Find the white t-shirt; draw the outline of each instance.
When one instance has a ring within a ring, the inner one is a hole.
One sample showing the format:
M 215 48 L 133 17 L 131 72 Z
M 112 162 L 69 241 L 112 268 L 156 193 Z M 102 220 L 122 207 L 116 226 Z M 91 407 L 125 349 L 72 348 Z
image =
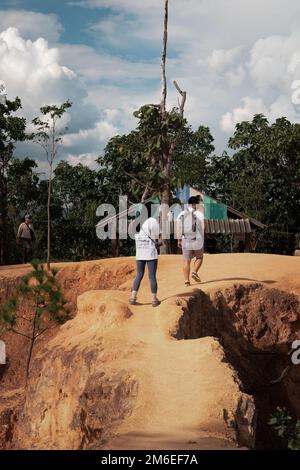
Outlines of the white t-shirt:
M 154 241 L 159 238 L 160 227 L 158 222 L 155 218 L 149 217 L 143 224 L 141 229 L 139 233 L 135 235 L 136 251 L 136 260 L 150 260 L 158 258 L 158 253 Z
M 181 225 L 183 221 L 182 248 L 186 250 L 202 250 L 204 243 L 204 213 L 200 210 L 195 210 L 189 206 L 186 211 L 181 211 L 177 218 L 177 223 Z M 193 227 L 194 217 L 196 217 L 196 230 L 193 231 Z M 187 211 L 190 213 L 187 216 Z M 182 224 L 180 228 L 182 231 Z

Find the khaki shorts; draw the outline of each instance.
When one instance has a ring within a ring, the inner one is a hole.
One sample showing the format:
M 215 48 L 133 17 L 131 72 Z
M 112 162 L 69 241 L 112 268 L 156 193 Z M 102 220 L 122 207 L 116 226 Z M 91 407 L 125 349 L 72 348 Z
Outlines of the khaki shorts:
M 203 257 L 204 252 L 203 248 L 199 250 L 190 250 L 182 248 L 182 252 L 184 260 L 191 260 L 194 258 L 198 259 L 202 259 Z

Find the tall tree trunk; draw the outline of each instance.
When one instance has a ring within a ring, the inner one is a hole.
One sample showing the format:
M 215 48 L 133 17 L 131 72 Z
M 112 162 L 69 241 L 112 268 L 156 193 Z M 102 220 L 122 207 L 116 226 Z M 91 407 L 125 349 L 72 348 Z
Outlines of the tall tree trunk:
M 168 0 L 165 0 L 164 15 L 164 28 L 163 39 L 162 58 L 161 62 L 162 76 L 162 91 L 160 107 L 161 119 L 163 119 L 166 109 L 167 88 L 166 73 L 167 39 L 168 41 Z M 170 191 L 171 168 L 169 154 L 167 151 L 162 154 L 162 171 L 164 175 L 164 179 L 163 186 L 162 190 L 159 196 L 161 204 L 165 204 L 169 205 L 171 196 Z M 162 245 L 160 249 L 160 254 L 168 254 L 170 251 L 170 243 L 169 239 L 162 238 Z M 165 218 L 165 214 L 163 212 L 161 217 Z M 165 222 L 163 219 L 162 224 Z
M 36 311 L 35 309 L 35 314 L 33 322 L 33 329 L 30 340 L 29 352 L 28 354 L 26 366 L 26 388 L 27 386 L 29 377 L 30 367 L 32 356 L 33 349 L 36 338 L 36 330 L 37 314 L 37 310 Z M 36 305 L 36 309 L 37 309 L 38 306 L 39 305 Z
M 161 191 L 159 195 L 161 204 L 170 206 L 171 202 L 171 190 L 172 166 L 173 156 L 177 145 L 182 133 L 182 128 L 180 128 L 170 144 L 163 152 L 161 156 L 161 170 L 164 176 L 164 179 Z M 167 88 L 166 73 L 167 42 L 168 38 L 168 0 L 165 0 L 164 17 L 164 25 L 163 44 L 161 65 L 162 73 L 162 91 L 160 109 L 161 119 L 163 120 L 166 109 Z M 183 118 L 185 102 L 186 100 L 186 93 L 181 90 L 176 82 L 174 80 L 174 84 L 181 97 L 181 102 L 179 108 L 179 113 L 182 119 Z M 161 254 L 166 254 L 170 253 L 170 239 L 162 237 L 162 241 Z M 162 215 L 162 225 L 167 224 L 167 214 L 163 210 Z M 165 141 L 168 141 L 168 135 L 165 135 Z
M 160 108 L 162 117 L 166 109 L 167 86 L 166 77 L 166 59 L 167 51 L 168 29 L 168 0 L 165 0 L 164 17 L 164 28 L 163 41 L 162 58 L 161 62 L 162 76 L 162 90 L 161 103 Z
M 1 214 L 1 230 L 2 234 L 1 239 L 1 245 L 0 254 L 2 254 L 0 261 L 0 265 L 1 264 L 7 265 L 9 262 L 8 236 L 8 217 L 7 200 L 6 181 L 2 181 L 3 188 L 1 188 L 1 210 L 0 208 Z
M 50 165 L 50 169 L 48 186 L 48 190 L 47 211 L 48 222 L 47 231 L 47 266 L 48 270 L 50 270 L 50 266 L 51 246 L 51 199 L 52 179 L 52 162 Z
M 6 173 L 10 158 L 10 156 L 5 149 L 2 156 L 1 154 L 0 175 L 0 192 L 1 202 L 0 206 L 1 222 L 1 230 L 2 234 L 0 242 L 1 242 L 0 253 L 0 263 L 5 265 L 9 264 L 9 258 L 8 235 L 8 200 L 7 202 L 8 193 Z
M 52 124 L 51 141 L 51 148 L 48 163 L 49 161 L 49 166 L 50 170 L 49 173 L 48 194 L 47 211 L 48 219 L 47 242 L 47 267 L 49 271 L 50 269 L 51 246 L 51 198 L 52 182 L 53 164 L 56 154 L 56 122 L 54 117 Z

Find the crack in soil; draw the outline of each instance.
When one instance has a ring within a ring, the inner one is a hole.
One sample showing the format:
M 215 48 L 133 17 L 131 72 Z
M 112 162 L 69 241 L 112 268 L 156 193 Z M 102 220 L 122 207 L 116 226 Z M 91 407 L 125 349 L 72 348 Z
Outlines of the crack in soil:
M 280 382 L 270 383 L 280 376 L 285 368 L 291 364 L 289 354 L 291 343 L 299 336 L 300 326 L 300 314 L 299 301 L 295 295 L 273 288 L 268 288 L 256 283 L 247 285 L 235 285 L 222 291 L 218 291 L 210 295 L 200 291 L 189 299 L 179 322 L 178 328 L 174 336 L 179 340 L 185 340 L 211 336 L 218 338 L 225 351 L 226 359 L 236 370 L 241 383 L 242 391 L 253 396 L 257 413 L 256 438 L 254 448 L 259 449 L 272 449 L 277 448 L 281 445 L 275 438 L 268 424 L 271 415 L 275 410 L 277 406 L 285 406 L 295 417 L 300 418 L 300 401 L 294 400 L 299 389 L 300 373 L 299 368 L 293 367 L 293 374 L 287 374 Z

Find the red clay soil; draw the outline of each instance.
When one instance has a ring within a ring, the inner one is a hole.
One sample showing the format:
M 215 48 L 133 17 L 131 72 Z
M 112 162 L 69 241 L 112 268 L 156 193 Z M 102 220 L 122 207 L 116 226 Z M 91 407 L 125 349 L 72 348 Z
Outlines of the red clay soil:
M 300 380 L 298 368 L 292 366 L 283 384 L 270 386 L 270 381 L 276 378 L 289 359 L 287 353 L 293 339 L 299 336 L 300 258 L 271 255 L 242 254 L 206 255 L 201 273 L 202 282 L 185 289 L 181 269 L 181 256 L 162 256 L 159 261 L 158 277 L 161 305 L 154 310 L 151 305 L 148 278 L 143 280 L 138 300 L 139 305 L 129 307 L 127 302 L 134 273 L 134 258 L 123 258 L 75 263 L 59 263 L 59 279 L 75 318 L 42 339 L 36 348 L 25 406 L 16 411 L 14 403 L 20 403 L 24 381 L 24 357 L 27 353 L 26 342 L 12 334 L 5 334 L 4 338 L 7 343 L 8 363 L 1 380 L 0 417 L 0 436 L 6 448 L 148 448 L 191 449 L 234 448 L 238 444 L 267 448 L 272 439 L 262 424 L 254 437 L 255 415 L 259 411 L 260 421 L 266 421 L 267 415 L 276 404 L 289 403 L 295 416 L 300 417 L 300 404 L 297 392 Z M 0 267 L 0 303 L 4 302 L 13 292 L 18 280 L 30 267 Z M 31 314 L 23 306 L 25 315 Z

